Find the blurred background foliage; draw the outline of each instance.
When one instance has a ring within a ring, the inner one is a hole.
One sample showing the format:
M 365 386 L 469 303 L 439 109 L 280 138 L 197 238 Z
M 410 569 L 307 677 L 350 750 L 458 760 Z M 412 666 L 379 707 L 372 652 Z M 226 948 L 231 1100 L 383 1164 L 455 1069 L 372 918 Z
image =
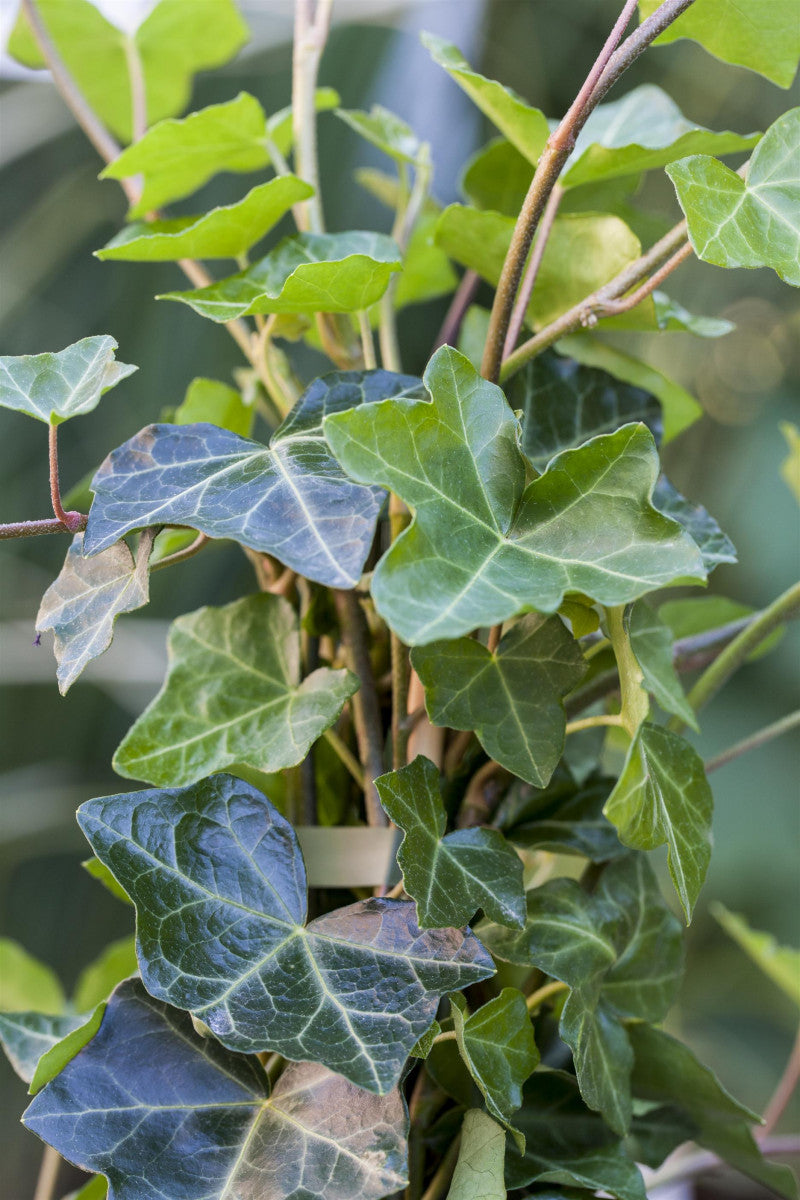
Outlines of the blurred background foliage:
M 109 940 L 130 931 L 130 913 L 80 870 L 87 851 L 73 818 L 77 803 L 120 786 L 110 767 L 111 752 L 161 681 L 168 620 L 203 604 L 222 604 L 254 588 L 251 569 L 236 545 L 224 544 L 152 580 L 151 605 L 140 614 L 122 618 L 113 648 L 61 700 L 50 648 L 33 644 L 36 608 L 68 549 L 66 538 L 48 537 L 2 544 L 0 820 L 0 931 L 53 965 L 67 987 Z M 62 429 L 62 478 L 65 491 L 95 469 L 108 451 L 181 400 L 190 379 L 202 375 L 226 380 L 242 361 L 222 328 L 204 321 L 182 305 L 156 303 L 152 296 L 184 283 L 173 265 L 102 264 L 91 255 L 121 226 L 126 209 L 116 183 L 96 181 L 99 161 L 44 79 L 0 82 L 0 258 L 0 342 L 4 355 L 57 350 L 89 334 L 110 333 L 120 342 L 119 357 L 141 368 L 90 417 Z M 685 335 L 617 335 L 618 343 L 676 378 L 700 399 L 707 416 L 667 450 L 667 471 L 681 491 L 710 508 L 738 547 L 741 565 L 718 568 L 710 589 L 759 608 L 797 577 L 797 506 L 778 469 L 786 453 L 778 422 L 798 418 L 800 319 L 796 294 L 768 270 L 727 272 L 692 261 L 670 280 L 669 292 L 693 311 L 731 319 L 737 332 L 711 343 Z M 417 33 L 426 28 L 456 42 L 471 61 L 556 117 L 565 111 L 617 12 L 617 0 L 436 0 L 399 4 L 342 0 L 319 80 L 338 89 L 344 106 L 364 108 L 377 101 L 398 112 L 432 145 L 436 195 L 444 204 L 458 198 L 459 168 L 494 133 L 420 46 Z M 797 744 L 787 737 L 723 768 L 715 776 L 714 858 L 689 939 L 687 982 L 671 1023 L 744 1102 L 760 1109 L 772 1091 L 795 1032 L 792 1006 L 727 939 L 707 911 L 715 898 L 785 942 L 797 942 L 800 892 Z M 798 99 L 750 72 L 718 63 L 693 43 L 681 42 L 643 56 L 611 98 L 646 80 L 662 85 L 690 118 L 710 127 L 761 131 Z M 792 627 L 776 652 L 747 667 L 704 714 L 699 749 L 707 757 L 797 706 L 800 627 Z M 245 0 L 241 5 L 254 40 L 232 65 L 197 80 L 192 109 L 252 91 L 270 113 L 290 98 L 290 5 L 281 0 Z M 388 228 L 391 216 L 353 181 L 357 166 L 387 164 L 330 113 L 320 118 L 321 170 L 329 228 Z M 46 434 L 39 424 L 5 410 L 0 417 L 0 513 L 4 522 L 48 515 Z M 7 1196 L 28 1196 L 38 1163 L 40 1145 L 17 1124 L 26 1091 L 0 1056 L 0 1139 Z M 406 370 L 421 371 L 447 305 L 438 301 L 404 311 L 399 320 Z M 663 173 L 653 172 L 639 198 L 669 226 L 679 217 L 674 194 Z M 241 178 L 222 175 L 176 211 L 197 211 L 242 195 Z M 308 350 L 295 365 L 308 379 L 320 361 Z M 132 0 L 106 0 L 105 9 L 124 9 Z

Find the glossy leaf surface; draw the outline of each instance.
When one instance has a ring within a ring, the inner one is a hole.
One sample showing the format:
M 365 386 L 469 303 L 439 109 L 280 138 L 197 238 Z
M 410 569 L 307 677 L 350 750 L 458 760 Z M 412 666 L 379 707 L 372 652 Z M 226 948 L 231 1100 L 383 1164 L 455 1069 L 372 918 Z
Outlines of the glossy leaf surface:
M 472 933 L 453 929 L 422 932 L 415 923 L 412 903 L 378 899 L 359 902 L 314 920 L 306 928 L 306 873 L 293 828 L 255 788 L 231 776 L 217 775 L 190 788 L 139 792 L 90 801 L 79 809 L 78 820 L 99 858 L 108 865 L 137 906 L 138 960 L 143 980 L 150 994 L 192 1012 L 229 1048 L 257 1052 L 274 1049 L 289 1059 L 320 1062 L 373 1092 L 386 1092 L 396 1084 L 410 1050 L 432 1024 L 440 995 L 493 974 L 490 958 Z
M 673 639 L 670 629 L 644 601 L 637 601 L 630 614 L 629 633 L 631 647 L 644 675 L 644 685 L 664 711 L 675 714 L 697 732 L 698 727 L 694 711 L 689 704 L 674 666 L 672 653 Z
M 546 473 L 525 487 L 524 460 L 518 447 L 518 424 L 499 388 L 483 380 L 464 356 L 445 345 L 431 359 L 424 378 L 433 402 L 395 399 L 326 418 L 325 433 L 339 461 L 354 479 L 392 488 L 414 511 L 414 521 L 378 563 L 371 589 L 378 610 L 407 644 L 413 645 L 460 636 L 479 626 L 493 625 L 527 609 L 555 612 L 567 591 L 580 591 L 605 604 L 620 604 L 679 578 L 704 576 L 698 550 L 679 527 L 653 510 L 649 499 L 659 466 L 652 436 L 643 426 L 631 426 L 556 457 Z
M 102 395 L 138 368 L 115 360 L 116 341 L 106 334 L 83 339 L 59 352 L 34 355 L 0 357 L 0 406 L 22 412 L 46 423 L 56 425 L 72 417 L 88 413 L 96 407 Z
M 478 1109 L 470 1109 L 465 1113 L 462 1127 L 459 1154 L 446 1200 L 506 1200 L 506 1191 L 504 1181 L 504 1165 L 506 1141 L 503 1129 L 485 1113 Z
M 682 496 L 663 473 L 657 481 L 653 495 L 653 501 L 658 510 L 677 521 L 689 534 L 700 550 L 704 564 L 709 573 L 719 564 L 737 562 L 736 549 L 715 519 L 701 504 L 694 503 Z
M 715 902 L 711 907 L 712 914 L 721 925 L 725 931 L 774 983 L 800 1007 L 800 950 L 779 944 L 772 935 L 753 929 L 741 915 L 729 911 L 722 904 Z
M 363 138 L 398 162 L 413 164 L 417 161 L 420 151 L 420 143 L 413 131 L 402 119 L 381 105 L 373 105 L 370 111 L 338 109 L 336 115 L 341 119 Z
M 214 1039 L 197 1036 L 187 1015 L 149 997 L 138 981 L 129 981 L 116 990 L 97 1036 L 29 1106 L 24 1123 L 72 1162 L 109 1178 L 109 1200 L 140 1200 L 145 1195 L 168 1194 L 172 1200 L 241 1200 L 256 1193 L 265 1200 L 380 1200 L 405 1183 L 405 1110 L 397 1090 L 382 1098 L 371 1095 L 314 1063 L 290 1064 L 271 1093 L 258 1060 L 224 1050 Z
M 457 995 L 451 998 L 452 1013 L 458 1046 L 462 1057 L 485 1100 L 489 1113 L 509 1128 L 521 1154 L 524 1150 L 524 1140 L 510 1124 L 511 1119 L 522 1104 L 522 1086 L 538 1065 L 540 1056 L 535 1043 L 531 1021 L 523 994 L 514 988 L 504 988 L 500 994 L 469 1015 L 463 997 Z
M 56 1015 L 33 1011 L 0 1012 L 0 1042 L 16 1074 L 27 1084 L 32 1082 L 41 1058 L 55 1047 L 69 1034 L 82 1026 L 87 1018 L 79 1014 Z
M 267 593 L 246 597 L 221 608 L 204 608 L 178 618 L 171 626 L 168 645 L 168 673 L 162 689 L 125 736 L 114 757 L 115 770 L 124 776 L 166 786 L 190 783 L 238 762 L 271 774 L 302 761 L 315 740 L 336 720 L 343 706 L 358 686 L 356 677 L 345 670 L 318 669 L 301 681 L 299 629 L 295 611 L 285 599 Z
M 560 766 L 547 789 L 539 790 L 524 784 L 512 787 L 498 810 L 497 825 L 515 845 L 564 853 L 579 854 L 595 862 L 604 862 L 628 852 L 620 842 L 615 829 L 603 814 L 602 810 L 615 781 L 603 778 L 591 778 L 579 786 L 565 767 Z
M 561 699 L 579 683 L 585 671 L 585 662 L 578 646 L 559 618 L 544 620 L 534 614 L 522 618 L 502 637 L 494 653 L 471 637 L 439 642 L 413 649 L 411 661 L 425 689 L 425 705 L 433 724 L 461 730 L 474 730 L 489 757 L 531 784 L 542 786 L 548 781 L 563 751 L 566 716 Z
M 521 859 L 498 831 L 480 828 L 458 830 L 445 836 L 446 816 L 439 786 L 438 769 L 426 757 L 419 756 L 407 766 L 379 777 L 376 784 L 382 805 L 391 819 L 405 834 L 397 856 L 407 893 L 416 901 L 419 925 L 423 928 L 456 928 L 466 925 L 480 907 L 497 922 L 522 927 L 525 917 Z

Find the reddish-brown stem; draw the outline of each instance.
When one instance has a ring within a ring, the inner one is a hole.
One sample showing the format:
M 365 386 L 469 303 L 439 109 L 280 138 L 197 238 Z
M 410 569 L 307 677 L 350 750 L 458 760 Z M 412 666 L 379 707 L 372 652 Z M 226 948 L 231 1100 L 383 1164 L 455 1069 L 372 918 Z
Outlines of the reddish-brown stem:
M 539 271 L 548 239 L 563 195 L 563 189 L 556 183 L 545 206 L 537 234 L 533 243 L 524 276 L 516 299 L 504 345 L 503 358 L 507 358 L 514 350 L 524 323 L 525 317 Z
M 480 275 L 475 271 L 470 269 L 465 272 L 452 298 L 451 303 L 440 330 L 432 348 L 432 352 L 446 344 L 452 345 L 456 340 L 465 315 L 472 301 L 480 283 Z
M 74 533 L 84 530 L 88 519 L 86 515 L 75 511 L 70 511 L 65 514 L 70 519 L 70 524 L 66 525 L 60 520 L 52 518 L 10 523 L 0 525 L 0 540 L 69 532 Z
M 693 246 L 687 241 L 671 258 L 644 283 L 632 293 L 617 300 L 613 300 L 605 302 L 601 314 L 595 314 L 598 318 L 616 315 L 630 310 L 636 307 L 652 293 L 672 272 L 693 254 Z
M 767 1106 L 764 1116 L 764 1125 L 757 1135 L 760 1140 L 768 1138 L 779 1122 L 800 1080 L 800 1029 L 798 1031 L 793 1047 L 783 1073 L 774 1093 Z
M 54 424 L 49 424 L 48 429 L 49 457 L 49 477 L 51 502 L 54 514 L 56 518 L 66 530 L 74 533 L 84 526 L 80 524 L 84 519 L 81 513 L 66 512 L 63 507 L 60 493 L 57 434 L 58 426 Z

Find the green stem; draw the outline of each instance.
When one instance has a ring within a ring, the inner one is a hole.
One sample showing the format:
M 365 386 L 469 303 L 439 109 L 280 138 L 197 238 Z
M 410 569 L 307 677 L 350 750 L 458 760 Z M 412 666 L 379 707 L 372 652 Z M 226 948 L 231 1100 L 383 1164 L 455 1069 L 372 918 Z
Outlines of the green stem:
M 348 771 L 359 786 L 364 788 L 364 772 L 358 760 L 341 737 L 332 729 L 326 729 L 323 735 Z
M 632 738 L 647 716 L 649 711 L 649 701 L 647 692 L 643 687 L 643 673 L 633 652 L 625 623 L 625 606 L 606 608 L 606 616 L 609 635 L 616 659 L 620 683 L 621 707 L 619 722 Z
M 605 726 L 619 727 L 625 725 L 621 715 L 612 715 L 602 714 L 572 721 L 568 723 L 565 728 L 565 734 L 567 735 L 596 727 Z
M 414 184 L 407 202 L 402 199 L 405 189 L 401 189 L 401 197 L 392 231 L 392 235 L 403 257 L 407 249 L 415 225 L 424 206 L 430 184 L 431 172 L 428 145 L 422 145 L 416 165 Z M 397 331 L 395 304 L 395 297 L 401 274 L 397 272 L 393 275 L 380 302 L 379 340 L 383 367 L 389 370 L 400 372 L 402 367 Z
M 706 774 L 714 771 L 750 751 L 758 748 L 792 730 L 800 725 L 800 708 L 794 712 L 772 723 L 746 738 L 741 740 L 706 762 L 705 767 Z
M 325 230 L 320 191 L 318 164 L 315 98 L 319 65 L 330 25 L 332 0 L 318 0 L 312 19 L 312 0 L 295 0 L 295 17 L 293 59 L 292 101 L 296 173 L 314 188 L 314 193 L 304 204 L 305 227 L 312 233 L 321 233 Z
M 560 981 L 553 981 L 539 988 L 526 998 L 526 1003 L 529 1013 L 535 1012 L 546 1001 L 552 997 L 561 993 L 567 989 L 568 985 Z
M 374 370 L 377 366 L 374 342 L 370 323 L 369 314 L 364 310 L 359 310 L 358 317 L 360 336 L 365 369 Z

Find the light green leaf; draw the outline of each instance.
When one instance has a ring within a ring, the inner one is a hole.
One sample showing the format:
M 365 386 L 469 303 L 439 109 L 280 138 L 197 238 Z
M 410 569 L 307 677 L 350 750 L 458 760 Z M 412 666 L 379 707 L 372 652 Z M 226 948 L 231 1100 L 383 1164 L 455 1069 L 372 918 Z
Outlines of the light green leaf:
M 688 235 L 697 256 L 704 261 L 723 267 L 771 267 L 788 283 L 800 287 L 800 110 L 799 106 L 784 114 L 768 129 L 753 153 L 745 180 L 718 161 L 705 155 L 699 155 L 671 164 L 666 171 L 674 185 L 688 224 Z
M 788 454 L 781 465 L 780 471 L 782 477 L 800 504 L 800 429 L 795 425 L 789 422 L 780 422 L 780 429 L 785 439 L 788 449 Z
M 100 1002 L 88 1017 L 85 1014 L 74 1019 L 74 1027 L 68 1030 L 64 1029 L 58 1040 L 40 1055 L 30 1081 L 29 1093 L 34 1095 L 59 1074 L 66 1066 L 92 1039 L 99 1029 L 106 1006 L 105 1002 Z
M 284 175 L 254 188 L 241 200 L 233 204 L 216 208 L 205 214 L 150 222 L 138 222 L 126 227 L 94 255 L 99 259 L 149 262 L 160 261 L 173 261 L 183 258 L 236 258 L 245 253 L 267 233 L 295 204 L 313 194 L 312 186 L 292 175 Z
M 94 557 L 83 557 L 83 532 L 75 535 L 60 573 L 44 594 L 36 619 L 37 632 L 53 631 L 59 690 L 64 695 L 90 662 L 104 652 L 112 642 L 115 620 L 121 614 L 142 608 L 149 600 L 148 562 L 153 539 L 151 531 L 142 535 L 135 560 L 125 541 L 119 541 Z
M 619 780 L 604 808 L 604 813 L 617 828 L 622 842 L 637 849 L 652 850 L 667 843 L 669 869 L 688 922 L 705 877 L 711 853 L 711 822 L 713 799 L 701 758 L 687 741 L 664 728 L 644 722 L 632 742 Z
M 781 87 L 788 88 L 792 84 L 800 55 L 800 27 L 795 0 L 710 0 L 695 0 L 694 4 L 663 32 L 654 44 L 658 45 L 689 37 L 698 42 L 710 53 L 722 61 L 744 66 L 765 76 Z M 645 20 L 658 8 L 662 0 L 639 0 L 640 19 Z
M 691 313 L 685 307 L 659 290 L 655 290 L 652 295 L 658 329 L 669 332 L 676 331 L 691 333 L 696 336 L 706 338 L 716 338 L 725 336 L 736 328 L 733 322 L 720 318 L 714 318 Z
M 535 1043 L 531 1020 L 523 994 L 514 988 L 504 988 L 499 995 L 470 1015 L 463 996 L 456 994 L 450 1000 L 456 1038 L 461 1056 L 485 1100 L 489 1114 L 507 1127 L 514 1138 L 520 1153 L 524 1153 L 525 1140 L 509 1122 L 522 1103 L 522 1086 L 538 1065 L 540 1056 Z
M 459 1154 L 446 1200 L 506 1200 L 507 1193 L 504 1182 L 505 1136 L 502 1128 L 485 1113 L 478 1109 L 471 1109 L 465 1113 L 462 1127 Z
M 438 1020 L 434 1020 L 431 1026 L 419 1039 L 410 1052 L 410 1057 L 414 1058 L 427 1059 L 436 1038 L 441 1031 L 441 1027 Z
M 78 1191 L 70 1193 L 64 1200 L 105 1200 L 107 1193 L 107 1182 L 104 1176 L 99 1175 L 95 1175 L 82 1187 Z
M 639 241 L 623 221 L 611 215 L 577 213 L 558 217 L 553 223 L 526 316 L 533 329 L 548 323 L 614 277 L 640 254 L 641 248 Z M 515 224 L 514 219 L 501 214 L 454 204 L 444 210 L 437 226 L 437 242 L 454 260 L 475 271 L 493 285 L 498 283 Z
M 562 698 L 578 684 L 586 669 L 579 647 L 557 616 L 546 621 L 537 615 L 527 615 L 514 625 L 502 638 L 494 653 L 470 637 L 413 648 L 411 661 L 424 686 L 426 708 L 433 724 L 461 730 L 474 730 L 488 755 L 520 778 L 539 786 L 546 785 L 563 751 L 566 719 Z
M 510 142 L 532 163 L 536 163 L 547 141 L 550 131 L 546 116 L 539 110 L 531 107 L 511 89 L 474 71 L 457 48 L 443 39 L 425 32 L 421 40 L 436 63 L 443 68 Z
M 72 417 L 85 414 L 96 407 L 102 395 L 136 370 L 135 366 L 115 361 L 116 341 L 107 334 L 83 339 L 59 352 L 34 355 L 0 357 L 0 406 L 22 412 L 46 423 L 56 425 Z
M 162 689 L 124 738 L 114 757 L 115 770 L 126 778 L 143 779 L 154 784 L 175 785 L 192 782 L 239 762 L 269 773 L 301 763 L 314 741 L 336 720 L 344 704 L 357 688 L 357 679 L 346 670 L 318 669 L 301 682 L 298 620 L 290 604 L 280 597 L 264 594 L 247 597 L 221 608 L 204 608 L 179 618 L 170 628 L 168 674 Z
M 410 305 L 424 302 L 450 293 L 457 286 L 458 278 L 445 252 L 436 244 L 435 233 L 438 217 L 436 213 L 423 213 L 416 223 L 404 257 L 402 269 L 394 296 L 394 307 L 398 310 Z
M 524 900 L 521 860 L 497 830 L 480 828 L 462 829 L 445 836 L 446 816 L 439 786 L 438 769 L 426 757 L 419 756 L 407 766 L 379 777 L 376 782 L 381 804 L 393 822 L 403 830 L 404 836 L 397 854 L 406 892 L 416 901 L 420 928 L 460 928 L 470 921 L 479 907 L 497 922 L 521 927 L 524 922 Z
M 0 1012 L 0 1043 L 14 1071 L 24 1082 L 31 1084 L 41 1059 L 68 1035 L 82 1026 L 86 1018 L 82 1015 L 55 1015 L 34 1011 Z
M 88 1012 L 107 999 L 116 985 L 138 971 L 134 938 L 130 936 L 111 942 L 96 960 L 88 965 L 79 975 L 73 996 L 73 1006 L 80 1012 Z
M 62 986 L 51 969 L 32 956 L 19 943 L 3 937 L 0 941 L 0 1012 L 16 1012 L 31 1010 L 54 1015 L 63 1013 L 66 1000 Z
M 337 109 L 335 114 L 362 137 L 398 162 L 413 164 L 417 162 L 421 148 L 419 140 L 406 122 L 390 111 L 380 105 L 373 105 L 370 112 L 355 110 Z
M 110 130 L 125 141 L 131 141 L 133 128 L 130 56 L 135 53 L 140 61 L 148 124 L 180 112 L 189 101 L 193 77 L 197 71 L 224 64 L 246 43 L 248 33 L 234 0 L 203 0 L 202 20 L 197 19 L 196 0 L 160 0 L 132 35 L 111 24 L 89 0 L 38 0 L 37 10 L 62 59 L 89 104 Z M 26 66 L 41 67 L 45 65 L 26 19 L 22 13 L 11 36 L 7 51 Z
M 530 161 L 505 138 L 497 137 L 477 151 L 465 164 L 459 182 L 460 190 L 471 206 L 494 211 L 516 218 L 523 203 L 533 176 L 534 168 Z
M 741 915 L 728 911 L 719 901 L 710 905 L 712 914 L 739 947 L 800 1007 L 800 951 L 779 944 L 772 935 L 752 929 Z
M 130 898 L 111 873 L 106 865 L 97 858 L 93 856 L 81 863 L 81 865 L 91 877 L 99 881 L 113 895 L 118 899 L 127 904 L 132 904 Z
M 282 155 L 286 156 L 292 148 L 294 140 L 293 112 L 291 106 L 287 106 L 271 115 L 267 121 L 267 134 L 268 140 Z M 329 111 L 338 107 L 340 103 L 340 97 L 336 90 L 330 87 L 316 88 L 314 95 L 314 108 L 316 112 Z
M 245 437 L 251 436 L 255 413 L 254 408 L 246 403 L 239 391 L 219 381 L 198 377 L 190 383 L 182 402 L 173 415 L 173 424 L 184 425 L 206 422 Z
M 590 115 L 581 131 L 560 180 L 562 186 L 571 187 L 626 174 L 636 174 L 659 167 L 692 154 L 731 154 L 748 150 L 757 143 L 760 133 L 741 135 L 729 131 L 719 132 L 709 130 L 686 119 L 674 101 L 660 87 L 644 83 L 617 100 L 599 105 Z
M 170 292 L 158 297 L 186 303 L 200 314 L 218 322 L 225 322 L 244 315 L 274 313 L 352 312 L 368 308 L 382 296 L 393 272 L 401 269 L 401 258 L 395 243 L 383 234 L 355 231 L 341 234 L 301 234 L 283 239 L 266 257 L 246 270 L 203 288 L 184 292 Z
M 560 1034 L 572 1050 L 576 1073 L 585 1102 L 600 1111 L 612 1129 L 624 1136 L 631 1120 L 630 1080 L 633 1057 L 623 1021 L 663 1019 L 675 997 L 682 973 L 682 943 L 679 923 L 665 906 L 652 871 L 643 855 L 628 855 L 606 866 L 595 891 L 589 895 L 574 880 L 558 879 L 528 893 L 526 926 L 520 934 L 483 921 L 476 931 L 494 956 L 523 966 L 536 967 L 568 985 L 571 990 L 561 1015 Z
M 409 646 L 462 635 L 477 627 L 496 624 L 528 609 L 554 613 L 567 592 L 579 591 L 605 604 L 621 604 L 678 579 L 704 578 L 698 550 L 684 532 L 653 509 L 649 501 L 659 464 L 651 434 L 642 426 L 631 426 L 556 457 L 544 474 L 525 487 L 525 463 L 518 446 L 518 425 L 500 389 L 482 379 L 464 356 L 445 345 L 431 359 L 424 379 L 433 401 L 393 399 L 327 417 L 323 428 L 334 453 L 352 478 L 391 487 L 414 511 L 414 520 L 379 563 L 372 580 L 372 592 L 378 611 Z
M 629 634 L 631 646 L 644 676 L 644 685 L 664 711 L 677 715 L 695 731 L 699 729 L 693 709 L 689 704 L 673 664 L 672 644 L 673 640 L 670 629 L 645 602 L 640 600 L 633 606 L 629 620 Z

